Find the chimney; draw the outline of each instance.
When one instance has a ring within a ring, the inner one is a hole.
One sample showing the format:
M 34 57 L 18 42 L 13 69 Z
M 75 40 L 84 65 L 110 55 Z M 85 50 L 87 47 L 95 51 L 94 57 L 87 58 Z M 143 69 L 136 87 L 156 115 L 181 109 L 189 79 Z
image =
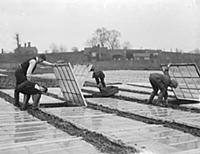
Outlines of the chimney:
M 31 47 L 31 42 L 28 42 L 28 47 Z
M 26 48 L 26 43 L 24 43 L 24 47 Z

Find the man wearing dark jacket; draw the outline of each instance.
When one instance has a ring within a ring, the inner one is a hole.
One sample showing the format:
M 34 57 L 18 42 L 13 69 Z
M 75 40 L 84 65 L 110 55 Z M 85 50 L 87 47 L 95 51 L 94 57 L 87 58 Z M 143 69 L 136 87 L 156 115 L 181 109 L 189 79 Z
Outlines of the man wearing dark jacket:
M 48 89 L 46 87 L 42 86 L 39 85 L 39 84 L 32 82 L 28 80 L 25 81 L 20 84 L 19 84 L 15 90 L 17 93 L 21 93 L 20 92 L 24 94 L 24 97 L 22 109 L 25 110 L 27 107 L 27 105 L 31 95 L 32 95 L 33 103 L 33 108 L 38 108 L 39 101 L 41 97 L 42 92 L 43 93 L 46 93 Z
M 17 106 L 19 106 L 19 94 L 21 91 L 26 92 L 24 91 L 29 91 L 29 93 L 24 93 L 24 100 L 25 104 L 29 99 L 32 94 L 35 100 L 39 100 L 41 96 L 41 94 L 39 94 L 31 93 L 34 91 L 35 92 L 34 86 L 29 86 L 32 85 L 30 82 L 26 82 L 31 80 L 31 76 L 35 69 L 36 69 L 37 65 L 37 64 L 41 64 L 49 66 L 53 66 L 56 65 L 46 61 L 46 56 L 43 54 L 39 54 L 38 56 L 31 58 L 27 60 L 18 66 L 17 70 L 15 71 L 16 83 L 15 92 L 14 90 L 15 103 L 13 103 Z M 22 85 L 19 91 L 19 85 L 22 84 L 23 86 Z M 30 88 L 27 88 L 28 87 Z
M 158 99 L 157 103 L 162 102 L 164 97 L 164 101 L 167 103 L 168 94 L 167 91 L 168 87 L 177 88 L 178 84 L 175 80 L 171 80 L 168 72 L 168 68 L 164 70 L 164 74 L 155 73 L 151 73 L 149 77 L 149 80 L 152 86 L 153 90 L 153 92 L 152 92 L 148 101 L 148 103 L 152 103 L 153 99 L 158 92 L 159 89 L 160 91 L 158 95 Z
M 106 87 L 105 80 L 104 82 L 105 74 L 103 73 L 104 72 L 93 67 L 91 70 L 92 71 L 93 71 L 92 79 L 93 78 L 95 78 L 96 83 L 99 88 L 99 86 Z M 101 82 L 101 86 L 100 84 Z

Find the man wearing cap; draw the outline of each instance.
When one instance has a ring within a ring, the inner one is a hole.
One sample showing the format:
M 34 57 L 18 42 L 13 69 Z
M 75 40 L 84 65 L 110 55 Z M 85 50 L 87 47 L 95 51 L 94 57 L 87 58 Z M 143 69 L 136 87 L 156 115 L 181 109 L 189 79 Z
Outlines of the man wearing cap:
M 156 73 L 151 73 L 149 77 L 149 80 L 152 86 L 153 90 L 153 92 L 152 92 L 148 101 L 149 104 L 151 104 L 155 96 L 156 95 L 157 95 L 159 89 L 160 91 L 158 95 L 158 98 L 157 103 L 162 102 L 164 97 L 164 102 L 167 103 L 168 101 L 167 102 L 168 95 L 167 91 L 168 87 L 177 88 L 178 84 L 173 78 L 171 81 L 169 74 L 168 70 L 169 70 L 170 65 L 168 65 L 168 67 L 164 70 L 164 74 Z
M 37 66 L 37 64 L 41 64 L 49 66 L 53 66 L 56 64 L 51 63 L 46 61 L 46 56 L 44 54 L 40 54 L 35 57 L 29 59 L 24 62 L 18 66 L 17 70 L 15 72 L 16 81 L 16 85 L 14 93 L 15 100 L 14 104 L 17 106 L 19 106 L 19 92 L 28 90 L 30 91 L 34 91 L 33 87 L 35 86 L 29 87 L 29 85 L 27 89 L 27 87 L 30 83 L 27 84 L 28 83 L 26 82 L 31 80 L 31 76 L 32 74 L 35 70 Z M 26 102 L 29 100 L 31 94 L 34 98 L 34 99 L 39 101 L 41 94 L 30 93 L 26 94 L 24 92 L 24 103 L 27 104 Z M 21 86 L 20 91 L 19 88 L 20 84 L 24 85 L 26 86 Z M 26 84 L 24 84 L 25 82 Z

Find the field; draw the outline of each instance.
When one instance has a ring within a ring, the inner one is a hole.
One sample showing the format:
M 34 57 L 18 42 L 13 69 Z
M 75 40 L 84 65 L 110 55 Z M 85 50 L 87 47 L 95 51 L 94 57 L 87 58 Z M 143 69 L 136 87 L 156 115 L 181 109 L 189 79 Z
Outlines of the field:
M 94 83 L 94 79 L 88 78 L 86 86 L 82 88 L 88 103 L 88 107 L 79 109 L 75 107 L 68 107 L 59 102 L 63 102 L 64 100 L 59 90 L 57 82 L 49 70 L 38 70 L 36 76 L 32 79 L 50 88 L 44 99 L 41 100 L 41 108 L 37 110 L 33 110 L 30 105 L 27 110 L 30 115 L 32 115 L 43 121 L 45 121 L 59 129 L 73 136 L 80 137 L 85 141 L 95 147 L 99 152 L 107 154 L 128 154 L 140 152 L 142 154 L 151 154 L 155 153 L 164 154 L 172 153 L 175 154 L 186 153 L 189 151 L 198 151 L 200 147 L 197 145 L 200 138 L 200 133 L 199 129 L 200 123 L 198 122 L 200 110 L 197 104 L 179 104 L 182 103 L 174 99 L 174 95 L 170 90 L 169 94 L 170 100 L 169 104 L 146 104 L 146 101 L 152 91 L 149 84 L 148 77 L 151 72 L 160 72 L 158 71 L 135 71 L 131 70 L 105 71 L 106 77 L 106 83 L 118 86 L 119 89 L 119 93 L 113 97 L 105 98 L 92 97 L 92 93 L 99 92 Z M 1 88 L 0 97 L 4 99 L 12 104 L 14 100 L 12 94 L 15 83 L 14 72 L 1 70 L 0 74 L 6 74 L 7 76 L 1 76 L 0 78 Z M 43 74 L 40 72 L 46 72 Z M 159 149 L 157 145 L 160 145 Z

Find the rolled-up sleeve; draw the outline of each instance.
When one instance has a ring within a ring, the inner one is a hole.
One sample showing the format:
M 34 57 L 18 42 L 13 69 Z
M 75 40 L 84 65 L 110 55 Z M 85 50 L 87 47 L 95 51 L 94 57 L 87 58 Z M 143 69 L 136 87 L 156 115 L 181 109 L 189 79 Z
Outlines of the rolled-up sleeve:
M 53 63 L 47 61 L 43 61 L 41 64 L 49 66 L 54 66 Z
M 31 76 L 32 72 L 33 72 L 33 68 L 34 68 L 36 64 L 36 60 L 32 59 L 33 60 L 30 60 L 29 64 L 30 64 L 27 70 L 26 76 L 28 77 Z

